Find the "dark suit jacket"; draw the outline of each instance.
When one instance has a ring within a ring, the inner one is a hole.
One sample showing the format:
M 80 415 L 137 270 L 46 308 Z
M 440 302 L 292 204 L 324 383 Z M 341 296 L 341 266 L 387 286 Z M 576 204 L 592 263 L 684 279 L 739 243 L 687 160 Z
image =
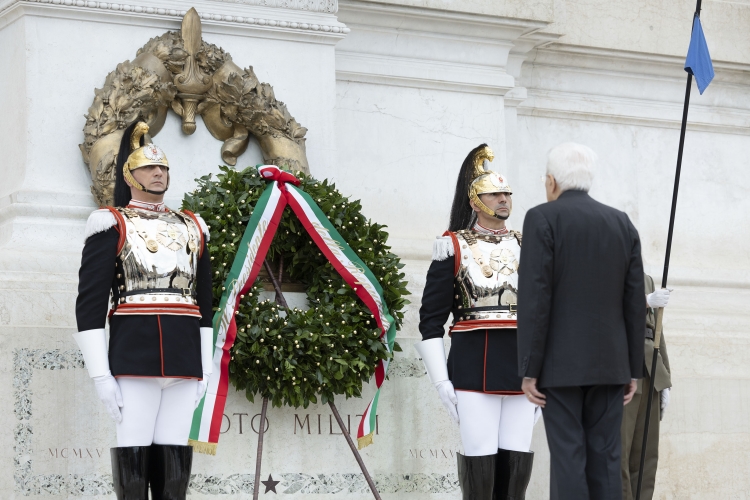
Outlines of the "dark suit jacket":
M 523 228 L 524 239 L 519 271 L 518 326 L 519 376 L 538 378 L 538 387 L 551 387 L 622 384 L 643 376 L 645 329 L 645 311 L 644 277 L 638 233 L 625 213 L 595 201 L 584 191 L 566 191 L 555 201 L 540 205 L 530 210 L 525 217 Z

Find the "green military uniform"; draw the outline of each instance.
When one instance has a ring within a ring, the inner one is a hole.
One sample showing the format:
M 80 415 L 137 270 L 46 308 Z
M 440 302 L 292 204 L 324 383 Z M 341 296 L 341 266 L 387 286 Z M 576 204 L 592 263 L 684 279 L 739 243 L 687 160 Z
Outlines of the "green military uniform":
M 637 488 L 646 412 L 648 399 L 644 395 L 649 389 L 654 350 L 655 312 L 650 306 L 646 311 L 646 325 L 645 356 L 646 376 L 638 382 L 638 388 L 631 402 L 625 406 L 621 430 L 622 448 L 621 466 L 623 490 L 623 500 L 633 500 Z M 659 428 L 660 418 L 660 391 L 671 387 L 670 367 L 666 349 L 665 338 L 662 332 L 656 367 L 656 374 L 649 428 L 649 434 L 645 459 L 644 474 L 641 491 L 641 500 L 651 500 L 653 495 L 658 458 Z M 645 274 L 645 295 L 651 294 L 655 289 L 653 279 Z

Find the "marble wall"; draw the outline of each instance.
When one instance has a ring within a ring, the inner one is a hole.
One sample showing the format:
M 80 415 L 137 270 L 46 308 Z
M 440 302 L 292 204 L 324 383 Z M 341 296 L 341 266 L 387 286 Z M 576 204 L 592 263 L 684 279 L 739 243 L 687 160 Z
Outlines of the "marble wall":
M 240 67 L 252 65 L 260 80 L 269 82 L 297 120 L 308 129 L 307 152 L 313 174 L 335 180 L 341 191 L 362 200 L 366 215 L 389 226 L 393 248 L 403 258 L 413 297 L 399 340 L 404 347 L 382 392 L 377 436 L 362 454 L 385 498 L 443 499 L 458 497 L 455 458 L 460 439 L 428 381 L 411 345 L 418 340 L 418 306 L 434 237 L 444 231 L 458 167 L 470 148 L 486 141 L 496 150 L 496 168 L 508 176 L 515 192 L 511 225 L 520 229 L 526 210 L 545 200 L 541 181 L 547 149 L 567 139 L 589 144 L 601 158 L 591 195 L 628 213 L 641 233 L 646 267 L 657 279 L 661 274 L 685 82 L 682 64 L 690 32 L 691 2 L 618 4 L 576 0 L 518 2 L 423 0 L 360 1 L 354 0 L 227 1 L 199 0 L 192 3 L 202 15 L 204 39 L 225 48 Z M 107 73 L 152 37 L 178 27 L 184 2 L 132 0 L 127 4 L 65 0 L 26 1 L 0 0 L 0 68 L 0 75 L 0 380 L 0 498 L 40 496 L 110 498 L 108 448 L 114 445 L 114 428 L 96 398 L 73 340 L 77 273 L 85 219 L 94 207 L 88 173 L 78 151 L 85 112 Z M 693 89 L 669 282 L 676 290 L 664 321 L 675 387 L 664 422 L 657 499 L 743 498 L 749 488 L 750 427 L 745 417 L 750 401 L 749 341 L 750 257 L 748 251 L 747 151 L 750 146 L 750 56 L 743 31 L 750 7 L 741 2 L 704 1 L 704 27 L 713 56 L 717 77 L 702 97 Z M 368 489 L 327 407 L 270 410 L 262 476 L 280 480 L 278 495 L 293 498 L 369 497 Z M 247 498 L 251 497 L 260 406 L 234 395 L 229 399 L 218 456 L 197 456 L 191 498 Z M 196 177 L 218 169 L 219 145 L 201 125 L 189 140 L 179 130 L 179 119 L 173 114 L 156 139 L 176 166 L 168 202 L 175 206 Z M 536 463 L 528 498 L 547 498 L 548 457 L 542 420 L 535 430 Z M 373 389 L 367 388 L 365 398 L 336 402 L 353 431 Z M 240 167 L 261 162 L 258 146 L 253 142 L 237 163 Z

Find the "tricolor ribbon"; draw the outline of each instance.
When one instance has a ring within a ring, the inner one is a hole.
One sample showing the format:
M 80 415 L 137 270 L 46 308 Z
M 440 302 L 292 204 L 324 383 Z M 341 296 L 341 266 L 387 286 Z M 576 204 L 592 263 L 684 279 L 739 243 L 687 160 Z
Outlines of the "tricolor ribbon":
M 240 297 L 248 292 L 258 275 L 281 219 L 285 207 L 289 205 L 325 257 L 368 308 L 375 320 L 388 351 L 392 353 L 396 332 L 395 323 L 385 303 L 382 288 L 364 262 L 359 258 L 308 194 L 298 188 L 300 181 L 291 174 L 271 165 L 259 166 L 261 176 L 270 182 L 258 201 L 244 233 L 237 253 L 225 282 L 225 290 L 213 319 L 214 340 L 213 369 L 205 395 L 194 413 L 189 442 L 198 452 L 215 454 L 220 432 L 229 384 L 229 371 L 230 351 L 236 337 L 235 313 L 240 304 Z M 371 445 L 376 423 L 376 410 L 381 387 L 386 377 L 389 364 L 388 359 L 379 361 L 375 371 L 376 392 L 363 415 L 357 434 L 359 448 Z

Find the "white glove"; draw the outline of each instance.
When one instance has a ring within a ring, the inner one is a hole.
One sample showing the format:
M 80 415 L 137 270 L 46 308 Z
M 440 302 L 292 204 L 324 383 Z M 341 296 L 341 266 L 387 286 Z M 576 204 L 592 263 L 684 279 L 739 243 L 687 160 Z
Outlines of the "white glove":
M 459 423 L 459 418 L 457 410 L 457 399 L 454 388 L 448 376 L 443 338 L 433 338 L 415 343 L 415 348 L 422 358 L 429 378 L 438 391 L 439 396 L 454 422 Z
M 108 353 L 105 329 L 103 328 L 78 332 L 73 335 L 82 353 L 90 377 L 95 378 L 101 376 L 111 376 L 111 373 L 108 360 Z
M 670 297 L 670 293 L 673 289 L 659 289 L 646 296 L 647 303 L 649 307 L 654 308 L 662 308 L 667 306 Z
M 670 388 L 666 388 L 661 391 L 660 396 L 660 410 L 661 408 L 660 421 L 663 417 L 670 400 Z
M 106 375 L 97 376 L 93 378 L 98 396 L 105 406 L 112 419 L 117 423 L 122 422 L 122 416 L 120 408 L 124 406 L 121 391 L 119 385 L 109 370 Z
M 449 413 L 454 422 L 457 424 L 459 423 L 459 416 L 457 410 L 457 399 L 453 385 L 450 380 L 444 380 L 435 384 L 436 389 L 443 404 Z
M 195 405 L 194 408 L 197 408 L 200 402 L 205 395 L 208 384 L 211 374 L 203 372 L 203 380 L 198 381 L 198 385 L 196 395 Z

